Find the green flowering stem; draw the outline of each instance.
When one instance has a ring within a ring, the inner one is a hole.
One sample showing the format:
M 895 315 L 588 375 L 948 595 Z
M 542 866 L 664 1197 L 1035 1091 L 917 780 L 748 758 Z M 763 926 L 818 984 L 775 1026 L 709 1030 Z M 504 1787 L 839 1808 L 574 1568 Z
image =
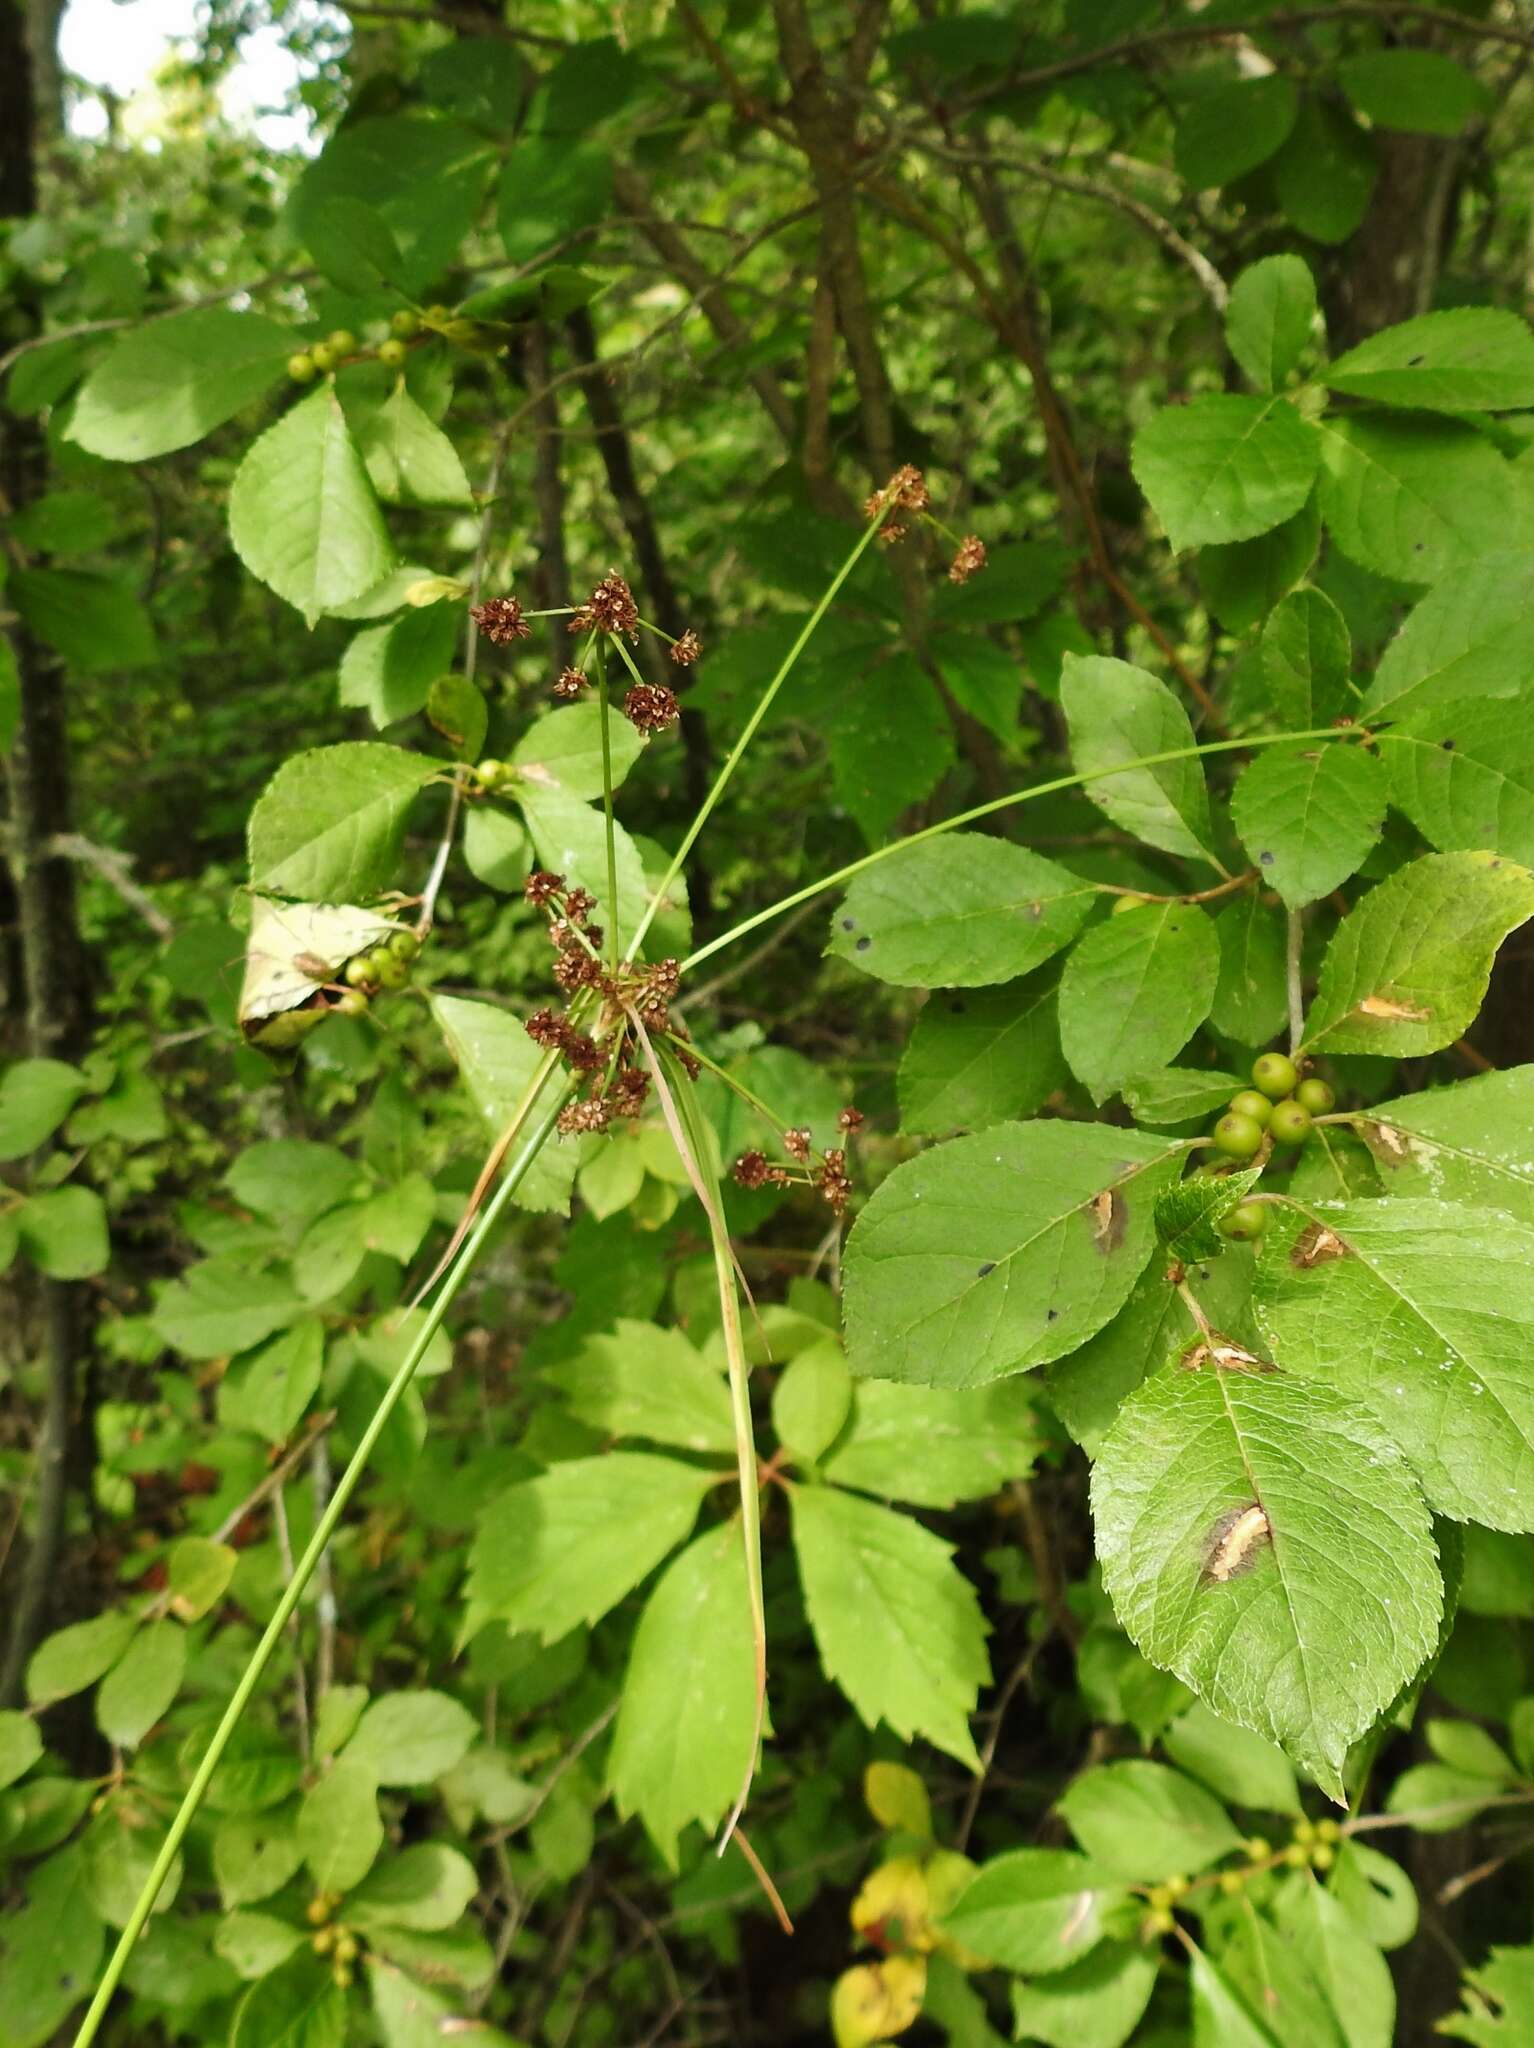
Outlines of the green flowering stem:
M 74 2039 L 74 2048 L 87 2048 L 95 2041 L 124 1970 L 231 1739 L 363 1475 L 376 1444 L 516 1187 L 552 1132 L 563 1098 L 562 1090 L 532 1126 L 513 1163 L 470 1234 L 363 1433 L 240 1678 L 184 1796 Z M 558 1064 L 558 1053 L 548 1052 L 538 1064 L 511 1124 L 513 1134 L 530 1122 L 541 1091 Z
M 610 722 L 611 715 L 607 677 L 606 644 L 597 648 L 596 676 L 600 721 L 607 884 L 607 905 L 609 921 L 609 957 L 615 968 L 619 958 L 619 902 L 617 882 L 616 848 Z
M 879 511 L 869 522 L 805 622 L 720 769 L 648 903 L 624 957 L 633 960 L 685 862 L 783 684 L 849 576 L 884 522 L 887 509 L 881 501 Z
M 1033 799 L 1076 788 L 1117 775 L 1189 759 L 1246 749 L 1319 740 L 1357 739 L 1357 732 L 1335 726 L 1307 731 L 1224 740 L 1161 752 L 1105 767 L 1062 776 L 995 798 L 878 849 L 759 911 L 694 951 L 681 965 L 684 972 L 773 919 L 849 881 L 880 862 L 911 847 Z

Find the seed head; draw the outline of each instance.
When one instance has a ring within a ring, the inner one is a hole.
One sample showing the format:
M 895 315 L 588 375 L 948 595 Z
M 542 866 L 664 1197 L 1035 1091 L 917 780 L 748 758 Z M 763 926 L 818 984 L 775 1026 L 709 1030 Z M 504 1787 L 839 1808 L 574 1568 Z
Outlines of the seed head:
M 587 1100 L 568 1103 L 560 1112 L 557 1121 L 557 1130 L 561 1136 L 582 1135 L 606 1130 L 611 1119 L 607 1102 L 601 1096 Z
M 732 1176 L 736 1183 L 744 1189 L 759 1189 L 767 1180 L 769 1169 L 765 1156 L 759 1151 L 749 1151 L 740 1155 L 733 1163 Z
M 948 571 L 948 580 L 955 584 L 962 584 L 987 566 L 987 552 L 984 544 L 977 535 L 969 534 L 963 538 Z
M 607 1099 L 613 1115 L 622 1118 L 636 1118 L 641 1114 L 648 1096 L 650 1084 L 649 1075 L 642 1069 L 630 1066 L 622 1068 L 616 1077 Z
M 811 1148 L 811 1133 L 809 1129 L 800 1127 L 786 1130 L 783 1134 L 783 1142 L 785 1149 L 794 1160 L 803 1164 L 808 1160 Z
M 679 706 L 676 696 L 667 686 L 642 683 L 633 686 L 626 694 L 623 706 L 625 716 L 640 732 L 649 733 L 663 730 L 676 722 L 679 716 Z
M 838 1128 L 849 1136 L 860 1129 L 865 1121 L 864 1113 L 849 1105 L 840 1112 L 838 1118 Z
M 853 1189 L 846 1171 L 846 1156 L 844 1150 L 832 1149 L 826 1152 L 823 1166 L 816 1180 L 817 1188 L 836 1216 L 841 1214 Z
M 536 909 L 545 909 L 553 897 L 564 890 L 564 876 L 549 871 L 535 870 L 528 877 L 524 885 L 524 897 L 528 904 Z
M 680 667 L 690 666 L 697 662 L 702 652 L 702 643 L 697 633 L 689 627 L 670 648 L 670 660 Z
M 596 906 L 597 899 L 584 888 L 577 886 L 569 889 L 565 896 L 565 914 L 571 925 L 583 928 L 589 915 Z
M 882 488 L 870 494 L 864 505 L 864 518 L 872 519 L 883 513 L 901 511 L 918 513 L 926 510 L 930 502 L 930 494 L 922 473 L 913 466 L 908 464 L 897 469 Z M 898 539 L 907 529 L 903 523 L 892 522 L 884 530 L 881 538 Z
M 578 700 L 588 680 L 580 669 L 568 666 L 563 669 L 553 685 L 552 694 L 560 702 L 572 702 Z
M 611 571 L 596 586 L 585 604 L 578 609 L 571 621 L 571 630 L 578 631 L 598 630 L 614 634 L 636 634 L 639 624 L 639 614 L 630 586 L 616 571 Z
M 499 645 L 530 637 L 531 629 L 525 618 L 521 602 L 513 597 L 497 597 L 471 608 L 471 617 L 480 631 L 492 644 Z

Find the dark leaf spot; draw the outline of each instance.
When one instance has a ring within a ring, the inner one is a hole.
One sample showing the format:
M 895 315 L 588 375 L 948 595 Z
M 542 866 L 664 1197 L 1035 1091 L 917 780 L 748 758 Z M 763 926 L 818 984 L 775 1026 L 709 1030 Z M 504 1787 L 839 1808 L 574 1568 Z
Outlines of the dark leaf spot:
M 1406 367 L 1416 367 L 1422 365 L 1425 360 L 1425 356 L 1419 353 L 1408 358 Z
M 1457 743 L 1453 738 L 1446 738 L 1441 743 L 1441 747 L 1443 751 L 1450 752 L 1454 751 Z
M 1058 1319 L 1059 1313 L 1058 1309 L 1052 1307 L 1048 1309 L 1046 1316 L 1046 1321 L 1051 1323 Z
M 856 919 L 849 917 L 844 917 L 842 921 L 842 927 L 845 931 L 852 932 L 856 927 Z
M 992 1261 L 984 1262 L 978 1269 L 977 1277 L 982 1278 L 986 1277 L 996 1269 L 996 1262 Z
M 869 936 L 865 935 L 856 939 L 855 946 L 855 950 L 862 952 L 868 950 L 872 942 Z
M 1259 856 L 1259 861 L 1260 865 L 1267 866 L 1274 864 L 1275 856 L 1271 850 L 1265 850 Z
M 968 1005 L 961 997 L 950 998 L 948 1006 L 952 1014 L 965 1014 Z

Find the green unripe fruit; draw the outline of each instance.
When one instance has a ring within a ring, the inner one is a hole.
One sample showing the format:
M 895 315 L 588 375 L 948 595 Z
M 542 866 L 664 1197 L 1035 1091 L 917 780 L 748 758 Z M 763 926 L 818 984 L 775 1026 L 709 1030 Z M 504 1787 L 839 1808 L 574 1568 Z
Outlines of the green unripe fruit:
M 1247 1839 L 1243 1846 L 1245 1855 L 1253 1863 L 1264 1863 L 1272 1856 L 1272 1846 L 1266 1838 L 1255 1836 Z
M 506 764 L 499 759 L 487 758 L 478 763 L 474 771 L 483 786 L 490 791 L 501 786 L 507 778 L 508 772 Z
M 329 373 L 334 369 L 336 359 L 333 351 L 325 343 L 314 347 L 310 353 L 314 368 L 321 373 Z
M 1330 1868 L 1335 1860 L 1335 1849 L 1327 1842 L 1318 1842 L 1310 1851 L 1310 1863 L 1312 1868 L 1323 1871 Z
M 313 1924 L 319 1925 L 329 1918 L 330 1908 L 326 1895 L 322 1894 L 310 1899 L 305 1909 L 306 1918 Z
M 1222 1235 L 1235 1241 L 1251 1241 L 1261 1236 L 1266 1224 L 1266 1204 L 1253 1201 L 1241 1202 L 1219 1220 L 1217 1227 Z
M 1299 1079 L 1298 1071 L 1293 1061 L 1282 1053 L 1268 1052 L 1257 1057 L 1252 1067 L 1252 1079 L 1257 1089 L 1271 1099 L 1276 1100 L 1292 1095 Z
M 1145 1927 L 1149 1934 L 1164 1935 L 1172 1932 L 1175 1924 L 1172 1912 L 1161 1908 L 1148 1914 L 1145 1921 Z
M 1340 1840 L 1342 1832 L 1340 1824 L 1333 1818 L 1324 1818 L 1315 1824 L 1315 1834 L 1318 1842 L 1334 1844 Z
M 337 1933 L 335 1944 L 335 1955 L 341 1963 L 350 1964 L 356 1959 L 359 1951 L 359 1945 L 354 1935 L 344 1929 Z
M 1171 1876 L 1165 1880 L 1165 1888 L 1173 1900 L 1180 1898 L 1189 1890 L 1191 1881 L 1188 1876 L 1181 1874 Z
M 404 364 L 407 359 L 408 353 L 404 343 L 398 340 L 391 339 L 380 343 L 377 353 L 380 362 L 390 367 L 398 367 Z
M 369 1007 L 367 994 L 361 987 L 349 987 L 331 1002 L 331 1015 L 356 1017 L 367 1013 Z
M 332 1974 L 333 1981 L 338 1988 L 344 1991 L 350 1988 L 353 1981 L 353 1970 L 348 1966 L 338 1961 L 333 1965 Z
M 1266 1128 L 1271 1112 L 1272 1105 L 1268 1097 L 1254 1089 L 1243 1089 L 1230 1099 L 1230 1111 L 1252 1118 L 1260 1127 Z
M 1336 1098 L 1333 1090 L 1324 1080 L 1312 1077 L 1300 1081 L 1294 1092 L 1294 1099 L 1314 1117 L 1329 1113 L 1334 1106 Z
M 330 1952 L 336 1945 L 335 1929 L 321 1925 L 312 1937 L 311 1944 L 313 1951 L 317 1954 L 323 1955 Z
M 1317 1840 L 1317 1830 L 1315 1824 L 1303 1816 L 1295 1822 L 1292 1831 L 1292 1840 L 1298 1844 L 1307 1845 Z
M 357 350 L 357 337 L 349 330 L 335 330 L 327 339 L 327 345 L 337 358 L 349 356 Z
M 393 335 L 403 340 L 413 339 L 419 332 L 421 324 L 419 317 L 412 309 L 401 309 L 391 316 L 390 325 Z
M 1151 1888 L 1147 1893 L 1147 1903 L 1154 1910 L 1164 1910 L 1171 1905 L 1174 1895 L 1169 1884 L 1159 1884 Z
M 1301 1869 L 1308 1866 L 1310 1858 L 1310 1850 L 1307 1845 L 1297 1842 L 1293 1842 L 1285 1848 L 1280 1859 L 1283 1864 L 1294 1869 Z
M 298 383 L 305 383 L 312 380 L 317 373 L 317 366 L 313 354 L 306 352 L 299 352 L 288 358 L 287 371 L 289 378 Z
M 399 930 L 392 933 L 386 943 L 390 952 L 398 959 L 407 963 L 413 961 L 419 955 L 421 942 L 415 932 L 408 930 Z
M 1219 1889 L 1225 1896 L 1233 1896 L 1244 1890 L 1245 1880 L 1245 1873 L 1239 1870 L 1229 1870 L 1221 1873 L 1219 1880 Z
M 373 955 L 369 951 L 355 956 L 346 964 L 343 978 L 351 989 L 363 991 L 376 987 L 378 982 Z
M 1297 1145 L 1304 1142 L 1312 1129 L 1311 1113 L 1298 1101 L 1292 1098 L 1275 1103 L 1268 1127 L 1275 1142 L 1286 1145 Z
M 409 965 L 385 947 L 380 947 L 373 952 L 372 959 L 373 973 L 379 987 L 385 990 L 396 990 L 405 986 L 409 978 Z
M 1260 1150 L 1263 1140 L 1263 1128 L 1252 1118 L 1234 1111 L 1229 1111 L 1215 1123 L 1212 1135 L 1215 1147 L 1229 1157 L 1236 1159 L 1250 1159 Z
M 427 309 L 426 320 L 431 324 L 440 325 L 450 320 L 452 316 L 451 309 L 441 304 L 436 304 Z

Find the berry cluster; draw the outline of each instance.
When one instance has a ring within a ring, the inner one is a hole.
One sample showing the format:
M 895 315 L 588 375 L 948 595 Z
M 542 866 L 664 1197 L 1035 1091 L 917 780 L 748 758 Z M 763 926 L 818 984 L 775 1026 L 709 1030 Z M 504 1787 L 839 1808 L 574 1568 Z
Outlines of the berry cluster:
M 1299 1147 L 1309 1138 L 1315 1117 L 1324 1115 L 1333 1108 L 1336 1096 L 1328 1084 L 1317 1077 L 1302 1078 L 1294 1060 L 1281 1053 L 1268 1051 L 1254 1061 L 1251 1078 L 1254 1085 L 1236 1093 L 1210 1133 L 1214 1147 L 1233 1161 L 1248 1161 L 1269 1154 L 1274 1146 Z M 1266 1206 L 1258 1201 L 1246 1201 L 1226 1213 L 1218 1227 L 1226 1236 L 1236 1240 L 1252 1240 L 1261 1235 L 1266 1223 Z
M 358 1937 L 345 1924 L 333 1922 L 333 1915 L 342 1903 L 342 1894 L 338 1892 L 322 1892 L 312 1898 L 305 1909 L 306 1917 L 315 1930 L 310 1942 L 315 1955 L 330 1957 L 332 1978 L 337 1987 L 343 1991 L 351 1988 L 361 1947 Z
M 1148 1940 L 1172 1933 L 1175 1924 L 1173 1908 L 1191 1891 L 1214 1885 L 1224 1897 L 1238 1897 L 1252 1880 L 1276 1869 L 1326 1871 L 1333 1865 L 1342 1832 L 1341 1823 L 1329 1817 L 1314 1822 L 1303 1816 L 1295 1822 L 1290 1842 L 1277 1852 L 1266 1838 L 1256 1835 L 1241 1843 L 1241 1864 L 1195 1881 L 1179 1873 L 1145 1891 L 1147 1912 L 1142 1923 L 1142 1935 Z
M 383 940 L 351 958 L 342 972 L 346 987 L 331 1006 L 335 1013 L 356 1015 L 363 1013 L 374 994 L 403 988 L 410 978 L 411 966 L 420 950 L 420 940 L 415 932 L 402 928 L 392 932 Z
M 386 366 L 397 368 L 403 365 L 408 353 L 408 344 L 420 333 L 421 317 L 411 310 L 402 310 L 391 316 L 388 335 L 370 347 L 364 347 L 349 329 L 334 330 L 323 342 L 312 345 L 289 358 L 287 368 L 290 379 L 300 384 L 309 382 L 319 375 L 329 374 L 344 361 L 371 355 Z M 427 319 L 435 323 L 438 314 L 444 322 L 450 318 L 446 308 L 433 308 Z
M 791 1126 L 781 1133 L 782 1144 L 799 1171 L 772 1164 L 759 1149 L 740 1154 L 732 1165 L 732 1176 L 738 1185 L 747 1189 L 774 1186 L 806 1185 L 812 1187 L 838 1217 L 843 1213 L 853 1188 L 847 1169 L 846 1146 L 829 1148 L 816 1158 L 809 1129 Z M 840 1112 L 837 1125 L 849 1140 L 863 1124 L 864 1116 L 850 1105 Z

